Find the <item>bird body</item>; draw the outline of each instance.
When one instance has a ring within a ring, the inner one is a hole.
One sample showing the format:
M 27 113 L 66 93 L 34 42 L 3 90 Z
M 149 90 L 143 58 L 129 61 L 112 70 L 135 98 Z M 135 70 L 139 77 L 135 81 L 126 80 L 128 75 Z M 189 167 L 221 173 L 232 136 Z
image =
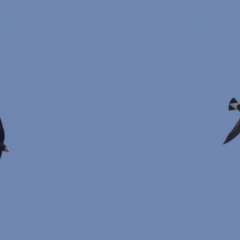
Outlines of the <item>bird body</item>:
M 228 135 L 226 139 L 223 144 L 225 144 L 229 142 L 235 138 L 240 132 L 240 119 L 239 119 L 231 131 Z M 231 110 L 236 110 L 240 111 L 240 102 L 239 104 L 235 98 L 232 98 L 229 103 L 228 109 Z

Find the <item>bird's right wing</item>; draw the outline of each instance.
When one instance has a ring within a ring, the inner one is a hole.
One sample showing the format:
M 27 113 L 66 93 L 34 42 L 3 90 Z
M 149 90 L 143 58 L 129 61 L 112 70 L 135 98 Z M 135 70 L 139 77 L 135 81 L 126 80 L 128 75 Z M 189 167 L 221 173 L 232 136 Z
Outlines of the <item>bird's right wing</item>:
M 239 119 L 232 130 L 231 131 L 228 135 L 226 139 L 223 144 L 225 144 L 230 141 L 234 139 L 240 132 L 240 119 Z

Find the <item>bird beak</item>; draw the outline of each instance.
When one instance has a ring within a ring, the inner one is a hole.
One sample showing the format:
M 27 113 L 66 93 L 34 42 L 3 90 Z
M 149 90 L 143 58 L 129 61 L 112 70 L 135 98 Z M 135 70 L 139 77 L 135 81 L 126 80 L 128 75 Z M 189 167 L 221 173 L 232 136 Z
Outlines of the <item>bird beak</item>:
M 10 152 L 9 151 L 8 147 L 5 147 L 4 151 L 6 152 Z

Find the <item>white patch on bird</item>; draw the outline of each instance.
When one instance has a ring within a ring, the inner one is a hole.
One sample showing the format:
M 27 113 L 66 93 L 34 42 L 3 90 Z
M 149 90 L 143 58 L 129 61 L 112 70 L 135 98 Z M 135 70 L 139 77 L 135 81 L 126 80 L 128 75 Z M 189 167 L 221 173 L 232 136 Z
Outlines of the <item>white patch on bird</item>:
M 231 106 L 235 109 L 237 109 L 237 107 L 239 103 L 230 103 Z

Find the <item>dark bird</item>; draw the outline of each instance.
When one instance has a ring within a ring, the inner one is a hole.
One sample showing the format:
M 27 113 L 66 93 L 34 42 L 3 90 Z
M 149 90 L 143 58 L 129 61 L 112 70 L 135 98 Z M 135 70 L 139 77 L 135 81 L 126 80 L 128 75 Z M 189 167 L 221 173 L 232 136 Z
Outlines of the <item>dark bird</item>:
M 9 151 L 8 147 L 4 144 L 5 136 L 5 132 L 2 124 L 1 117 L 0 120 L 0 157 L 1 159 L 2 151 L 9 152 Z
M 240 132 L 240 119 L 239 119 L 231 131 L 228 135 L 226 139 L 223 144 L 225 144 L 234 139 Z M 235 98 L 232 98 L 229 103 L 228 109 L 231 110 L 236 110 L 240 111 L 240 105 Z

